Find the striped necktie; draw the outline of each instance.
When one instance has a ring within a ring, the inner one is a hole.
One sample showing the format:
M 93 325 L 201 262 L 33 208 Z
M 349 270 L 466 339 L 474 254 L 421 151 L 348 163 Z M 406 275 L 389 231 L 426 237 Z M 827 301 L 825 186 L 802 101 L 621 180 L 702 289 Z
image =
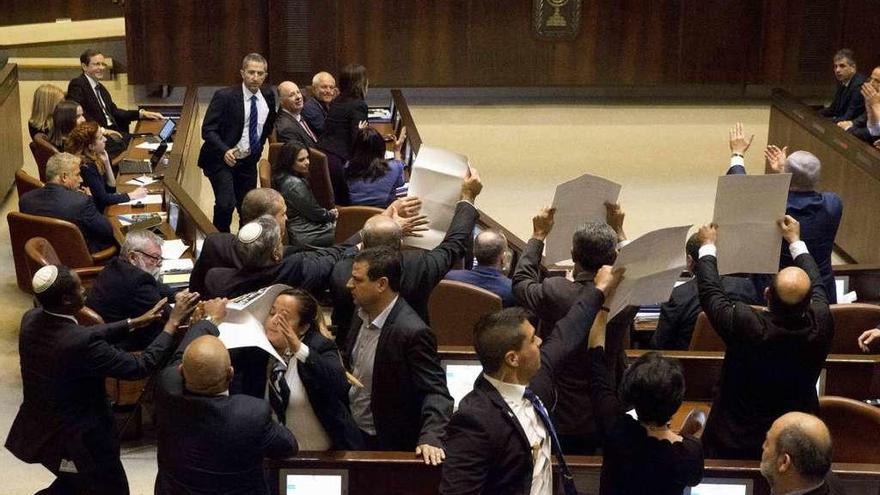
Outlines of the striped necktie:
M 259 156 L 260 138 L 257 132 L 258 121 L 257 100 L 256 94 L 250 97 L 250 109 L 248 130 L 249 134 L 249 151 L 251 156 Z
M 573 477 L 564 458 L 556 432 L 548 412 L 536 394 L 527 387 L 523 396 L 532 404 L 536 413 L 544 424 L 552 440 L 551 447 L 557 457 L 562 473 L 562 478 L 565 495 L 577 495 L 577 491 L 574 484 Z

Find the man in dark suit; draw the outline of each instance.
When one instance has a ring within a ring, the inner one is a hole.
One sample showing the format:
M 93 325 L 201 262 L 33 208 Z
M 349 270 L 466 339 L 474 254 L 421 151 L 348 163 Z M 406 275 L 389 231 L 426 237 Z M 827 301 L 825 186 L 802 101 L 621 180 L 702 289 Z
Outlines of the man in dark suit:
M 836 303 L 836 290 L 831 257 L 833 250 L 835 237 L 841 220 L 843 208 L 841 199 L 835 192 L 819 192 L 815 190 L 821 171 L 821 163 L 814 154 L 804 151 L 797 151 L 786 157 L 787 147 L 781 149 L 773 145 L 769 145 L 764 154 L 772 173 L 792 173 L 787 202 L 786 214 L 795 218 L 801 225 L 801 237 L 818 265 L 829 303 Z M 735 128 L 730 131 L 730 148 L 732 153 L 728 175 L 746 174 L 744 156 L 754 136 L 746 138 L 741 124 L 737 123 Z M 787 248 L 781 245 L 780 269 L 795 265 Z M 758 284 L 762 288 L 767 285 L 765 281 Z
M 238 210 L 241 217 L 241 204 L 246 193 L 255 188 L 257 183 L 257 171 L 256 166 L 262 152 L 263 145 L 271 132 L 276 115 L 274 94 L 270 91 L 260 89 L 267 76 L 268 65 L 264 57 L 254 52 L 244 57 L 241 71 L 242 85 L 221 89 L 214 94 L 205 115 L 202 127 L 203 144 L 198 159 L 198 165 L 211 182 L 215 197 L 213 223 L 220 232 L 229 232 L 234 208 Z
M 446 279 L 467 283 L 487 290 L 501 297 L 503 308 L 518 305 L 512 290 L 512 281 L 502 272 L 507 256 L 507 240 L 503 233 L 491 230 L 484 230 L 474 238 L 474 256 L 478 264 L 471 270 L 452 270 L 447 273 Z
M 513 278 L 513 291 L 520 304 L 540 320 L 539 335 L 546 339 L 558 320 L 565 316 L 574 304 L 592 289 L 596 271 L 604 265 L 613 265 L 617 255 L 618 242 L 622 235 L 622 213 L 617 205 L 608 205 L 608 220 L 614 227 L 604 222 L 588 222 L 573 234 L 571 252 L 575 265 L 573 282 L 564 277 L 543 277 L 541 262 L 544 240 L 553 228 L 554 209 L 544 208 L 533 219 L 533 234 L 517 265 Z M 557 390 L 559 395 L 551 412 L 559 432 L 559 437 L 563 451 L 570 454 L 592 455 L 601 442 L 591 413 L 589 367 L 583 365 L 587 360 L 588 350 L 585 346 L 574 351 L 563 365 L 563 371 L 555 376 Z M 631 328 L 638 307 L 629 307 L 614 317 L 608 324 L 608 339 L 606 345 L 606 355 L 612 375 L 619 379 L 625 367 L 624 341 Z
M 838 126 L 862 140 L 868 143 L 873 143 L 879 138 L 871 134 L 871 130 L 868 127 L 868 113 L 871 109 L 870 98 L 870 94 L 880 91 L 880 66 L 874 68 L 867 80 L 862 84 L 861 91 L 865 104 L 864 110 L 861 114 L 850 121 L 844 121 L 838 122 Z
M 428 251 L 416 249 L 403 250 L 400 254 L 403 271 L 399 293 L 424 321 L 428 323 L 427 302 L 432 290 L 448 272 L 456 261 L 465 255 L 478 215 L 474 202 L 482 189 L 482 184 L 476 169 L 471 169 L 461 186 L 461 194 L 450 226 L 442 242 L 435 248 Z M 337 329 L 337 338 L 344 342 L 354 314 L 354 303 L 346 284 L 351 277 L 353 260 L 349 257 L 337 262 L 331 275 L 330 290 L 333 301 L 332 320 Z M 364 248 L 386 246 L 399 251 L 404 233 L 400 225 L 390 217 L 377 215 L 366 222 L 361 232 Z
M 563 471 L 562 480 L 568 474 L 554 431 L 538 410 L 538 404 L 555 402 L 555 374 L 564 373 L 563 364 L 579 348 L 586 347 L 587 336 L 593 320 L 603 304 L 620 281 L 621 274 L 606 267 L 597 272 L 594 285 L 584 290 L 544 343 L 527 319 L 527 313 L 520 308 L 510 308 L 484 316 L 476 325 L 474 331 L 475 348 L 483 368 L 483 374 L 477 379 L 473 391 L 464 397 L 448 425 L 445 440 L 448 454 L 443 466 L 440 493 L 444 495 L 473 493 L 526 495 L 530 493 L 559 493 L 552 488 L 551 453 L 556 454 Z M 574 488 L 570 481 L 564 481 L 567 494 Z
M 836 479 L 831 475 L 832 453 L 832 440 L 830 432 L 822 420 L 812 415 L 798 412 L 792 412 L 783 415 L 774 421 L 767 433 L 762 447 L 761 472 L 770 486 L 772 493 L 784 494 L 825 495 L 846 493 L 837 484 Z
M 364 387 L 353 387 L 349 394 L 352 417 L 363 434 L 365 447 L 369 450 L 384 450 L 413 451 L 428 463 L 438 465 L 444 457 L 441 439 L 454 404 L 447 388 L 445 374 L 440 365 L 435 335 L 400 295 L 401 265 L 399 252 L 387 247 L 364 249 L 354 259 L 349 288 L 359 309 L 351 328 L 345 350 L 346 364 Z
M 661 305 L 660 316 L 656 330 L 651 340 L 651 348 L 655 349 L 678 350 L 688 350 L 696 322 L 701 309 L 699 301 L 696 280 L 692 278 L 673 289 L 669 300 Z M 763 301 L 758 295 L 754 284 L 750 278 L 736 276 L 722 276 L 722 285 L 725 291 L 733 300 L 747 304 L 762 305 Z M 686 244 L 686 253 L 688 272 L 694 274 L 700 245 L 700 241 L 696 233 L 691 235 Z
M 302 115 L 303 105 L 303 98 L 299 88 L 294 82 L 285 81 L 278 85 L 278 92 L 280 103 L 280 108 L 275 124 L 276 135 L 280 143 L 294 142 L 299 148 L 307 148 L 314 147 L 317 142 L 317 134 L 309 125 Z
M 818 411 L 818 400 L 815 385 L 830 348 L 834 331 L 834 324 L 817 266 L 800 237 L 800 226 L 794 218 L 787 215 L 780 222 L 780 228 L 796 265 L 780 270 L 764 293 L 769 308 L 757 310 L 745 304 L 732 301 L 721 286 L 715 253 L 716 226 L 703 226 L 699 232 L 701 243 L 696 274 L 701 305 L 713 327 L 726 345 L 719 390 L 712 407 L 702 438 L 707 458 L 759 459 L 764 434 L 775 419 L 786 412 L 795 411 L 814 413 Z
M 819 111 L 820 115 L 831 119 L 835 122 L 850 121 L 862 114 L 864 110 L 864 100 L 860 92 L 860 88 L 866 77 L 858 72 L 852 51 L 848 49 L 840 49 L 833 58 L 834 72 L 838 84 L 833 101 L 829 106 Z
M 172 351 L 173 335 L 180 323 L 194 307 L 196 298 L 187 293 L 181 294 L 163 330 L 141 355 L 132 355 L 112 345 L 126 338 L 131 331 L 148 325 L 161 316 L 164 300 L 139 317 L 105 325 L 81 327 L 74 317 L 84 305 L 84 291 L 77 275 L 66 267 L 50 265 L 41 268 L 33 277 L 33 290 L 41 307 L 29 310 L 22 318 L 19 342 L 24 399 L 6 440 L 5 448 L 27 463 L 41 463 L 58 477 L 46 492 L 82 494 L 101 493 L 128 494 L 128 483 L 119 457 L 120 448 L 112 414 L 104 387 L 105 377 L 133 380 L 149 376 Z
M 338 94 L 335 78 L 329 73 L 323 71 L 318 73 L 313 77 L 311 88 L 313 95 L 306 100 L 301 114 L 308 124 L 316 133 L 319 136 L 323 133 L 325 120 L 329 109 L 330 104 Z
M 101 84 L 106 68 L 104 55 L 99 51 L 92 49 L 88 49 L 80 55 L 81 68 L 83 73 L 69 82 L 66 97 L 79 103 L 87 120 L 96 122 L 102 127 L 115 132 L 110 133 L 112 139 L 107 144 L 108 151 L 112 157 L 118 155 L 127 145 L 130 122 L 142 119 L 157 120 L 165 118 L 161 113 L 142 110 L 127 110 L 119 108 L 113 101 L 109 91 Z
M 263 470 L 263 457 L 280 458 L 296 455 L 298 448 L 296 440 L 287 428 L 273 421 L 271 409 L 266 401 L 243 395 L 229 395 L 228 386 L 234 373 L 228 352 L 217 336 L 219 332 L 216 327 L 224 318 L 226 301 L 221 299 L 206 302 L 204 307 L 207 318 L 196 324 L 181 343 L 169 366 L 161 372 L 156 394 L 156 422 L 158 446 L 158 471 L 154 493 L 161 494 L 194 493 L 250 494 L 269 494 Z
M 113 229 L 108 219 L 99 212 L 92 198 L 78 190 L 82 183 L 80 172 L 80 158 L 68 153 L 57 153 L 48 160 L 46 168 L 46 185 L 42 188 L 31 191 L 19 198 L 19 210 L 24 213 L 61 219 L 76 224 L 83 235 L 89 251 L 93 253 L 107 248 L 115 244 Z
M 158 281 L 162 260 L 161 239 L 149 230 L 141 230 L 128 233 L 118 256 L 107 263 L 98 275 L 88 294 L 86 305 L 97 312 L 105 322 L 114 322 L 137 316 L 154 306 L 160 299 L 174 296 L 175 290 Z M 162 331 L 162 322 L 155 322 L 139 332 L 133 333 L 119 346 L 126 350 L 142 350 Z

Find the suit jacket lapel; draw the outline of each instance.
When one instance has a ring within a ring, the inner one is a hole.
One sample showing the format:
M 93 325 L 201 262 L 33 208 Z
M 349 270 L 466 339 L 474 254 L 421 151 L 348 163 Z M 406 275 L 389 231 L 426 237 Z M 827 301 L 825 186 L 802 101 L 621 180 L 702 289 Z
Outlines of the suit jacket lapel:
M 237 134 L 239 138 L 244 129 L 244 98 L 242 86 L 240 84 L 233 93 L 233 108 L 231 109 L 230 120 L 236 123 L 239 130 Z
M 531 453 L 531 446 L 529 443 L 528 438 L 517 417 L 502 397 L 495 387 L 480 375 L 475 385 L 475 389 L 486 395 L 489 399 L 500 411 L 505 420 L 516 430 L 524 448 Z

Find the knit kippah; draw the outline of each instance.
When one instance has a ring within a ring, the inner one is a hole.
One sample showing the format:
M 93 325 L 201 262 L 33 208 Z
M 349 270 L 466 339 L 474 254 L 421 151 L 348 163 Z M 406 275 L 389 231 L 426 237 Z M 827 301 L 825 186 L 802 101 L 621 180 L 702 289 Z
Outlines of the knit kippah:
M 249 244 L 255 241 L 259 238 L 263 231 L 262 226 L 256 222 L 252 222 L 247 224 L 242 228 L 240 230 L 238 234 L 238 239 L 245 244 Z
M 32 282 L 32 288 L 35 293 L 41 293 L 50 288 L 54 283 L 58 275 L 58 268 L 53 265 L 47 265 L 38 270 L 33 277 Z

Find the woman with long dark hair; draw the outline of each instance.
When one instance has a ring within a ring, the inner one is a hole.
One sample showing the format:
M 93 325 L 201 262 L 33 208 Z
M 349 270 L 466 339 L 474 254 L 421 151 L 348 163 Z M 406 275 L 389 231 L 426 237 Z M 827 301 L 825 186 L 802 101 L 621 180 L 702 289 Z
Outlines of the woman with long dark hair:
M 65 147 L 66 151 L 82 158 L 80 169 L 84 184 L 89 188 L 93 199 L 99 211 L 103 211 L 107 206 L 145 197 L 148 192 L 142 186 L 129 193 L 116 193 L 116 183 L 114 174 L 108 154 L 105 148 L 106 138 L 101 127 L 96 122 L 85 122 L 76 126 L 67 137 Z
M 405 129 L 401 133 L 401 137 L 395 142 L 395 158 L 391 160 L 385 160 L 385 142 L 379 132 L 369 126 L 358 131 L 354 144 L 352 157 L 346 165 L 345 174 L 352 205 L 372 206 L 385 209 L 395 200 L 397 188 L 403 186 L 405 182 L 404 172 L 405 164 L 401 161 L 400 149 L 405 137 Z
M 51 132 L 49 136 L 49 140 L 58 151 L 65 151 L 65 141 L 69 133 L 78 125 L 86 121 L 82 108 L 77 101 L 70 100 L 63 100 L 56 105 L 53 111 L 52 117 L 53 123 Z
M 369 85 L 366 68 L 357 64 L 351 64 L 344 67 L 340 72 L 338 80 L 339 95 L 331 104 L 326 118 L 324 131 L 317 144 L 319 148 L 327 153 L 329 170 L 334 191 L 335 203 L 339 205 L 349 205 L 350 201 L 345 181 L 344 164 L 351 158 L 356 134 L 360 127 L 366 126 L 368 109 L 365 100 Z
M 319 247 L 330 247 L 334 242 L 337 210 L 323 208 L 317 201 L 310 188 L 308 180 L 309 168 L 309 153 L 307 148 L 303 148 L 294 142 L 287 142 L 281 149 L 272 168 L 272 187 L 278 191 L 284 199 L 287 207 L 287 235 L 288 243 L 296 243 Z

